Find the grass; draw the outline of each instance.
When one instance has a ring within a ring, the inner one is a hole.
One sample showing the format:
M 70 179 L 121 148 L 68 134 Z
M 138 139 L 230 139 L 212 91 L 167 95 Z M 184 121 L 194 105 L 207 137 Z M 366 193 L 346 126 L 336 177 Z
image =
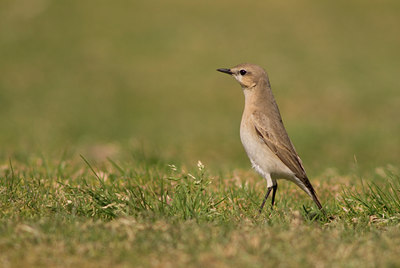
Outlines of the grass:
M 144 159 L 119 162 L 110 159 L 97 167 L 84 158 L 51 161 L 41 158 L 31 158 L 29 163 L 11 161 L 2 166 L 0 187 L 1 205 L 0 248 L 2 252 L 0 260 L 4 265 L 55 266 L 176 266 L 255 266 L 274 265 L 293 266 L 297 265 L 314 266 L 329 264 L 334 266 L 383 265 L 399 265 L 397 254 L 400 235 L 398 228 L 400 217 L 400 177 L 397 171 L 390 167 L 379 170 L 384 177 L 378 183 L 373 180 L 350 179 L 335 175 L 328 179 L 313 180 L 326 209 L 326 216 L 320 213 L 309 198 L 296 187 L 286 182 L 281 182 L 275 207 L 272 211 L 267 205 L 261 215 L 258 210 L 264 194 L 265 184 L 254 173 L 238 170 L 225 174 L 213 174 L 201 162 L 185 167 L 168 164 L 161 160 L 150 164 Z
M 191 266 L 232 267 L 297 266 L 399 266 L 398 254 L 400 241 L 399 223 L 400 159 L 398 78 L 400 57 L 398 1 L 390 0 L 378 5 L 373 1 L 337 1 L 329 3 L 314 0 L 281 2 L 189 1 L 127 1 L 116 3 L 100 0 L 95 4 L 85 1 L 3 0 L 0 6 L 0 266 L 9 267 L 31 266 L 150 267 Z M 310 199 L 299 188 L 284 181 L 280 182 L 275 209 L 268 207 L 259 216 L 258 208 L 265 193 L 265 182 L 253 172 L 240 142 L 238 131 L 243 104 L 242 91 L 233 80 L 216 72 L 215 68 L 230 67 L 243 61 L 262 65 L 267 71 L 288 132 L 302 159 L 312 183 L 325 207 L 327 216 L 320 214 Z

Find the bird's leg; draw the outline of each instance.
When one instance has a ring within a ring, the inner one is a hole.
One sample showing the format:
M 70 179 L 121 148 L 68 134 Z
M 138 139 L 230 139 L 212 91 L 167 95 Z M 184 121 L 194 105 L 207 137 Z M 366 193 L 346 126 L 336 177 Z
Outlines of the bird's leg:
M 268 189 L 263 201 L 259 209 L 259 213 L 261 213 L 267 199 L 271 191 L 274 186 L 270 187 L 268 187 Z
M 275 197 L 277 189 L 277 184 L 276 184 L 272 186 L 272 191 L 273 189 L 272 196 L 272 200 L 271 207 L 275 206 L 274 205 Z

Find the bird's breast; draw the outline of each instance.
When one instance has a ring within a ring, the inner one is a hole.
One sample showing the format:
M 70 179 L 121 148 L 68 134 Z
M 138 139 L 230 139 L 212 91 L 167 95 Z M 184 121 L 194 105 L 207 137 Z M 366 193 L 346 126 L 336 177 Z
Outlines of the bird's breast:
M 241 141 L 248 156 L 253 166 L 259 174 L 260 173 L 264 178 L 265 174 L 269 174 L 274 177 L 290 177 L 294 174 L 272 151 L 265 143 L 262 139 L 256 132 L 255 127 L 252 123 L 247 117 L 243 116 L 240 128 L 240 135 Z

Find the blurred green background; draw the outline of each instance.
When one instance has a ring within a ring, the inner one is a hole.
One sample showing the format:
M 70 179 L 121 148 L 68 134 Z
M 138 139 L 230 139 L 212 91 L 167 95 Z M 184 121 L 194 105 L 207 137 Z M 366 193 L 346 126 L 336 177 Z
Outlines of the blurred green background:
M 329 168 L 345 171 L 354 168 L 355 163 L 364 170 L 387 164 L 399 165 L 400 153 L 400 96 L 399 91 L 400 55 L 400 2 L 396 1 L 258 1 L 103 1 L 1 0 L 0 5 L 0 131 L 1 156 L 2 160 L 19 153 L 56 155 L 65 150 L 82 151 L 86 148 L 101 146 L 112 158 L 137 146 L 144 146 L 169 159 L 185 162 L 200 160 L 210 167 L 250 167 L 240 142 L 239 127 L 244 101 L 240 87 L 233 79 L 216 72 L 215 68 L 230 67 L 247 61 L 264 67 L 267 71 L 287 129 L 308 171 L 312 176 Z

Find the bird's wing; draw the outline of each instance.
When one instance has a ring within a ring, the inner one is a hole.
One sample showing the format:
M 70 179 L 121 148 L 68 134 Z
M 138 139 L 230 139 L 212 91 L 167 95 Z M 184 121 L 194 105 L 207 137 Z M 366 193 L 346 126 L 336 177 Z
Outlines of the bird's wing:
M 309 184 L 305 170 L 302 164 L 302 162 L 289 138 L 281 120 L 279 113 L 275 119 L 275 120 L 269 119 L 265 114 L 258 112 L 254 112 L 251 117 L 257 134 L 262 140 L 281 161 L 294 173 L 296 177 L 300 179 L 305 185 Z

